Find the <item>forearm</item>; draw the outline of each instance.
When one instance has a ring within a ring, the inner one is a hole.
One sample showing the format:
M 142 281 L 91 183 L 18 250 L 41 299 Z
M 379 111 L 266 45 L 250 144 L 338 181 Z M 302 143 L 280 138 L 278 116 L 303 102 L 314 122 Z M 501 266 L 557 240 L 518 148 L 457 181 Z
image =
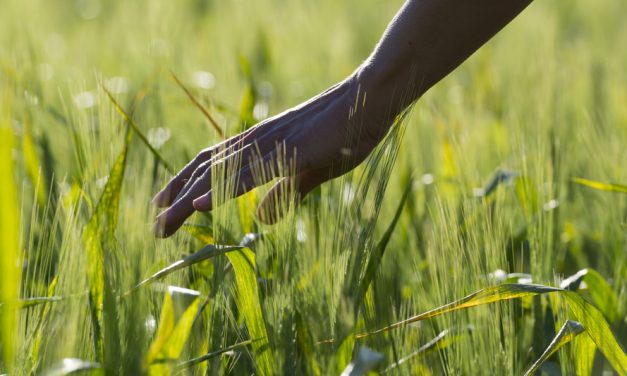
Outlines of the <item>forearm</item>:
M 357 78 L 362 89 L 367 93 L 369 105 L 378 106 L 383 111 L 393 114 L 399 113 L 436 83 L 462 63 L 525 8 L 532 0 L 408 0 L 394 18 L 374 51 L 357 72 Z

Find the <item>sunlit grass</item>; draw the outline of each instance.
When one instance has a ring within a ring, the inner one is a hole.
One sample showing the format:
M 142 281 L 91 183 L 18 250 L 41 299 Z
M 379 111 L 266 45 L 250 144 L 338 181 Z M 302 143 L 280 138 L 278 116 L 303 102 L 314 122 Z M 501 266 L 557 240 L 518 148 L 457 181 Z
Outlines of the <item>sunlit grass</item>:
M 156 191 L 199 150 L 241 130 L 257 120 L 301 102 L 349 74 L 368 53 L 401 1 L 264 1 L 244 2 L 82 1 L 60 3 L 6 1 L 0 19 L 0 245 L 0 374 L 67 373 L 81 369 L 99 374 L 339 374 L 344 370 L 370 368 L 384 374 L 523 374 L 529 370 L 583 374 L 626 373 L 627 313 L 627 169 L 627 24 L 623 20 L 627 5 L 609 0 L 586 3 L 537 2 L 452 75 L 424 96 L 362 167 L 313 191 L 298 209 L 289 195 L 281 198 L 290 205 L 283 220 L 274 226 L 263 225 L 253 214 L 268 185 L 222 205 L 209 215 L 196 213 L 174 238 L 156 240 L 152 232 L 155 210 L 149 202 Z M 217 186 L 216 201 L 225 201 L 232 186 Z

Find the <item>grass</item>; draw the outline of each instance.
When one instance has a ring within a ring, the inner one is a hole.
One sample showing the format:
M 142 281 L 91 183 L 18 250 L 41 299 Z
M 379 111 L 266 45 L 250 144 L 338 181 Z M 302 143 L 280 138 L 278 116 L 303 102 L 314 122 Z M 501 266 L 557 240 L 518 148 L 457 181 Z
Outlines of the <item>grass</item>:
M 347 368 L 360 375 L 368 369 L 380 374 L 576 374 L 627 373 L 627 194 L 627 105 L 627 41 L 626 4 L 609 0 L 573 3 L 538 1 L 465 64 L 426 95 L 364 165 L 312 192 L 302 205 L 273 227 L 258 223 L 253 213 L 267 186 L 217 208 L 211 215 L 195 214 L 177 235 L 164 241 L 152 238 L 152 221 L 157 211 L 149 203 L 153 194 L 199 150 L 241 130 L 258 119 L 301 102 L 349 74 L 368 53 L 402 1 L 361 0 L 305 2 L 121 1 L 29 2 L 7 0 L 0 18 L 0 347 L 0 374 L 67 374 L 73 372 L 101 374 L 340 374 Z

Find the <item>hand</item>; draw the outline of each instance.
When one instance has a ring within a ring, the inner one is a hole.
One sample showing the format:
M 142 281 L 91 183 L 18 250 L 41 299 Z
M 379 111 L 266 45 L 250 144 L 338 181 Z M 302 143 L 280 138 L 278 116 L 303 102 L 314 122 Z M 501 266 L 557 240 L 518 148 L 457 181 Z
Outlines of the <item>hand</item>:
M 170 237 L 194 211 L 212 211 L 213 199 L 212 175 L 222 171 L 234 171 L 229 174 L 220 173 L 219 179 L 213 178 L 220 184 L 235 182 L 231 197 L 237 197 L 276 177 L 281 177 L 262 201 L 257 211 L 257 216 L 266 223 L 274 223 L 282 214 L 276 200 L 286 193 L 294 193 L 298 203 L 310 191 L 324 182 L 347 172 L 364 160 L 386 133 L 390 122 L 375 106 L 368 106 L 365 101 L 364 89 L 359 86 L 356 74 L 319 95 L 300 105 L 260 123 L 246 131 L 210 148 L 203 150 L 168 183 L 153 199 L 153 203 L 159 207 L 167 208 L 156 219 L 155 232 L 158 237 Z M 274 176 L 270 174 L 260 174 L 259 171 L 275 171 Z

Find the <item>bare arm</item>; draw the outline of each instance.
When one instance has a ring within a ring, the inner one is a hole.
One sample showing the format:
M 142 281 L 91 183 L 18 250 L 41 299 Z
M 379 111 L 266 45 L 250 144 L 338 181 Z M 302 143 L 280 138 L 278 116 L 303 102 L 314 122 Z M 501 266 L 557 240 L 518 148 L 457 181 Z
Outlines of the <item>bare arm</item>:
M 431 87 L 451 72 L 477 50 L 532 2 L 530 0 L 408 0 L 389 25 L 381 40 L 371 55 L 360 68 L 357 75 L 366 90 L 375 93 L 375 105 L 391 106 L 392 113 L 398 113 L 423 94 Z M 383 102 L 385 98 L 393 98 L 389 103 Z
M 276 198 L 291 189 L 301 199 L 315 187 L 354 168 L 366 158 L 386 133 L 394 118 L 432 86 L 458 66 L 525 8 L 532 0 L 408 0 L 392 21 L 371 56 L 348 78 L 308 101 L 262 122 L 218 145 L 203 150 L 156 195 L 153 202 L 160 207 L 168 208 L 157 217 L 155 231 L 158 236 L 171 236 L 195 210 L 207 211 L 212 209 L 215 201 L 212 180 L 220 184 L 232 179 L 236 182 L 232 196 L 236 197 L 270 180 L 272 176 L 259 177 L 255 172 L 261 166 L 265 169 L 277 167 L 279 156 L 287 158 L 294 168 L 291 172 L 284 173 L 260 205 L 260 218 L 266 222 L 274 222 L 282 214 L 276 210 Z M 218 170 L 236 171 L 232 176 L 214 176 Z

